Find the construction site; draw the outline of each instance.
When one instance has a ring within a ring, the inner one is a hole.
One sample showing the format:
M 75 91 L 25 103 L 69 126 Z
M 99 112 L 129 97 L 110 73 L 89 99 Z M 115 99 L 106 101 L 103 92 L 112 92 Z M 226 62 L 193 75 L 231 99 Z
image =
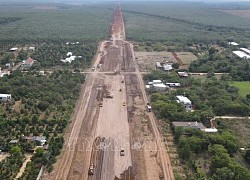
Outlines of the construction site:
M 87 78 L 82 88 L 80 96 L 74 112 L 71 118 L 71 123 L 65 134 L 65 140 L 64 147 L 54 166 L 54 170 L 50 173 L 45 173 L 42 179 L 51 180 L 80 180 L 156 180 L 160 179 L 169 180 L 174 180 L 173 172 L 167 149 L 167 141 L 163 139 L 158 129 L 158 125 L 153 112 L 148 112 L 146 107 L 149 102 L 144 86 L 143 78 L 136 61 L 132 44 L 126 41 L 126 37 L 121 5 L 116 5 L 114 11 L 112 21 L 109 32 L 109 40 L 100 42 L 98 50 L 91 69 L 86 74 Z

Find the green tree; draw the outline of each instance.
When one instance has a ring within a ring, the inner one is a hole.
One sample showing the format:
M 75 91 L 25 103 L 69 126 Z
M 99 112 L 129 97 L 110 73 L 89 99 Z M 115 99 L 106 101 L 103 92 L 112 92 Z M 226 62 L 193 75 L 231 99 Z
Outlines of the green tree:
M 16 156 L 22 155 L 21 154 L 22 150 L 21 149 L 19 146 L 13 146 L 10 150 L 11 155 Z

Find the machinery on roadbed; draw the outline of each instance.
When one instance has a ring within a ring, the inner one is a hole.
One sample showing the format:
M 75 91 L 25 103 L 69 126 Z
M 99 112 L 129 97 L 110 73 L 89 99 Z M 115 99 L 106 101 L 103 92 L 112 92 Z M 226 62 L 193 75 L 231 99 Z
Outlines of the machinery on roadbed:
M 152 111 L 152 108 L 148 102 L 147 104 L 147 111 L 150 112 Z
M 105 98 L 113 98 L 113 94 L 110 94 L 110 92 L 108 92 L 105 94 Z
M 103 103 L 102 100 L 99 104 L 99 107 L 103 107 Z
M 94 164 L 91 164 L 89 168 L 88 173 L 89 175 L 93 175 L 94 173 Z
M 120 152 L 120 156 L 124 156 L 125 154 L 125 152 L 123 148 L 121 148 Z

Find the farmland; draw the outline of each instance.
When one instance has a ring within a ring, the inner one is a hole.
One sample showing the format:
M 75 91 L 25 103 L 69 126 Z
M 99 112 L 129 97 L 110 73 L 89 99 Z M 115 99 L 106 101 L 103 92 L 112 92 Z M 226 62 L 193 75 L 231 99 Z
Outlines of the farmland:
M 239 82 L 235 81 L 231 83 L 230 84 L 230 85 L 235 86 L 239 88 L 239 94 L 244 97 L 248 94 L 250 94 L 250 83 L 249 81 L 243 82 Z
M 44 42 L 48 42 L 75 41 L 93 41 L 97 42 L 107 36 L 112 11 L 106 10 L 101 11 L 93 7 L 82 6 L 76 7 L 77 6 L 61 5 L 50 5 L 56 8 L 39 8 L 32 6 L 25 5 L 21 6 L 9 5 L 4 6 L 0 6 L 0 21 L 1 25 L 0 32 L 0 36 L 1 42 L 11 43 L 16 42 Z M 6 20 L 11 19 L 8 21 Z
M 187 42 L 211 42 L 219 40 L 232 39 L 236 39 L 244 42 L 245 41 L 250 38 L 247 34 L 250 30 L 248 20 L 237 16 L 226 13 L 216 9 L 212 9 L 204 4 L 195 3 L 165 3 L 161 2 L 155 3 L 153 7 L 150 3 L 139 4 L 134 2 L 135 3 L 127 3 L 123 5 L 127 33 L 127 37 L 132 40 L 139 41 L 164 41 Z

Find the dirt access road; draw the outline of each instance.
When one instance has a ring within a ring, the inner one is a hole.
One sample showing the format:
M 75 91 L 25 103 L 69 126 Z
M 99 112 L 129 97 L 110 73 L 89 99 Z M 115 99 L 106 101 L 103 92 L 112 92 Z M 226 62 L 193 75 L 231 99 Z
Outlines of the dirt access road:
M 125 41 L 125 31 L 121 7 L 117 5 L 114 11 L 112 23 L 110 30 L 110 41 L 105 41 L 100 43 L 94 64 L 95 69 L 87 74 L 87 78 L 82 90 L 75 112 L 72 116 L 72 122 L 65 135 L 66 141 L 62 152 L 58 159 L 53 172 L 44 174 L 43 179 L 59 180 L 63 179 L 76 180 L 80 179 L 89 180 L 111 180 L 116 179 L 131 180 L 136 179 L 141 180 L 147 179 L 151 180 L 162 179 L 174 179 L 165 144 L 162 140 L 152 113 L 145 110 L 146 104 L 148 102 L 141 74 L 135 62 L 133 47 L 130 43 Z M 93 175 L 89 175 L 89 166 L 93 164 Z M 124 154 L 121 154 L 121 150 L 124 150 Z

